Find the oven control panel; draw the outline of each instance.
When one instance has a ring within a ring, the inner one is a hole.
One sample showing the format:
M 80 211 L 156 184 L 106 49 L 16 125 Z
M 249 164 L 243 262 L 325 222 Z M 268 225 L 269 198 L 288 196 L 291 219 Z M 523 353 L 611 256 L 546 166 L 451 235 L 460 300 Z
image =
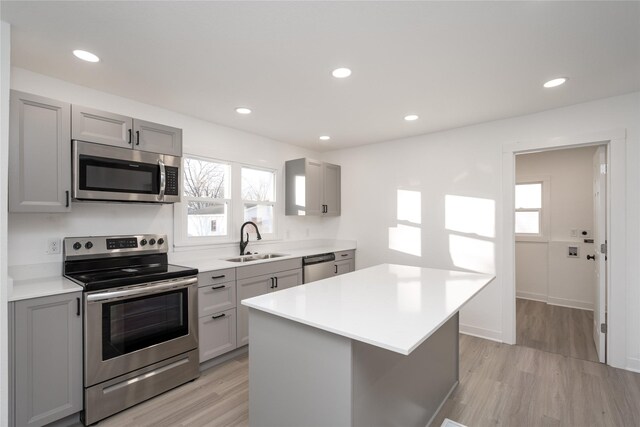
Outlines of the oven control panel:
M 63 245 L 64 255 L 64 259 L 70 259 L 86 257 L 113 256 L 122 255 L 122 256 L 133 255 L 140 253 L 168 253 L 167 235 L 146 234 L 145 235 L 113 236 L 68 237 L 64 239 Z

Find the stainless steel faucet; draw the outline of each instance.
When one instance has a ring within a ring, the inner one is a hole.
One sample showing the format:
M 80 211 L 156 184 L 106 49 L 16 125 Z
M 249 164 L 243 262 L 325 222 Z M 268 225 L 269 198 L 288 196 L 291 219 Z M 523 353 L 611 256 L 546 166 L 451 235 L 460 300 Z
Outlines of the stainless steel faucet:
M 243 240 L 244 231 L 244 227 L 247 225 L 251 225 L 255 228 L 257 235 L 257 240 L 261 240 L 262 239 L 257 225 L 253 222 L 252 221 L 248 221 L 243 224 L 242 225 L 240 231 L 240 254 L 241 256 L 245 254 L 244 251 L 249 242 L 249 233 L 246 234 L 246 241 Z

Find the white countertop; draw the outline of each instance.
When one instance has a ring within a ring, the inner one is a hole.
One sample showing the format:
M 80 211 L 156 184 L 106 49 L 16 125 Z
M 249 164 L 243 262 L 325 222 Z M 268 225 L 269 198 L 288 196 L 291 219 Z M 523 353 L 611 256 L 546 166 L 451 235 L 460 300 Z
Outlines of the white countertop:
M 40 277 L 31 279 L 17 280 L 13 280 L 13 289 L 8 300 L 9 302 L 21 300 L 48 296 L 74 292 L 80 292 L 84 289 L 72 281 L 60 276 L 54 276 L 52 277 Z
M 243 300 L 242 304 L 246 306 L 405 355 L 409 354 L 450 318 L 475 295 L 496 277 L 492 275 L 387 264 L 382 264 L 331 278 Z
M 357 249 L 354 243 L 340 243 L 338 244 L 315 247 L 261 251 L 256 253 L 274 253 L 285 254 L 286 256 L 270 259 L 252 261 L 245 263 L 232 262 L 212 257 L 187 259 L 172 260 L 171 263 L 198 269 L 200 272 L 241 267 L 294 258 L 305 257 L 303 256 Z M 239 255 L 230 255 L 223 258 L 231 258 L 236 257 Z

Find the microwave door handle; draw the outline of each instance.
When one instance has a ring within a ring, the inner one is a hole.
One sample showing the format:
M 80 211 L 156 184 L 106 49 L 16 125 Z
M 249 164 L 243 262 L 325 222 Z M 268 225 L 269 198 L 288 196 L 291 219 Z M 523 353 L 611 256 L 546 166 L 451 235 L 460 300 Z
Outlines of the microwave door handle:
M 165 165 L 163 161 L 162 160 L 158 160 L 158 164 L 160 168 L 160 189 L 159 194 L 157 199 L 161 201 L 164 200 L 164 196 L 166 187 L 166 176 Z

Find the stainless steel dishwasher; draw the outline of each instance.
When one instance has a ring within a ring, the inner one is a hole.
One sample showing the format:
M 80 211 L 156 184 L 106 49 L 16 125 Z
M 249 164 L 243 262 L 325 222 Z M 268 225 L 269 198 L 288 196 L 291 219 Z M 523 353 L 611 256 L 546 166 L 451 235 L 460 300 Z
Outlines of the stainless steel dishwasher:
M 336 274 L 335 267 L 335 253 L 324 253 L 326 254 L 321 254 L 303 257 L 302 261 L 303 265 L 303 283 L 307 283 L 334 276 Z

